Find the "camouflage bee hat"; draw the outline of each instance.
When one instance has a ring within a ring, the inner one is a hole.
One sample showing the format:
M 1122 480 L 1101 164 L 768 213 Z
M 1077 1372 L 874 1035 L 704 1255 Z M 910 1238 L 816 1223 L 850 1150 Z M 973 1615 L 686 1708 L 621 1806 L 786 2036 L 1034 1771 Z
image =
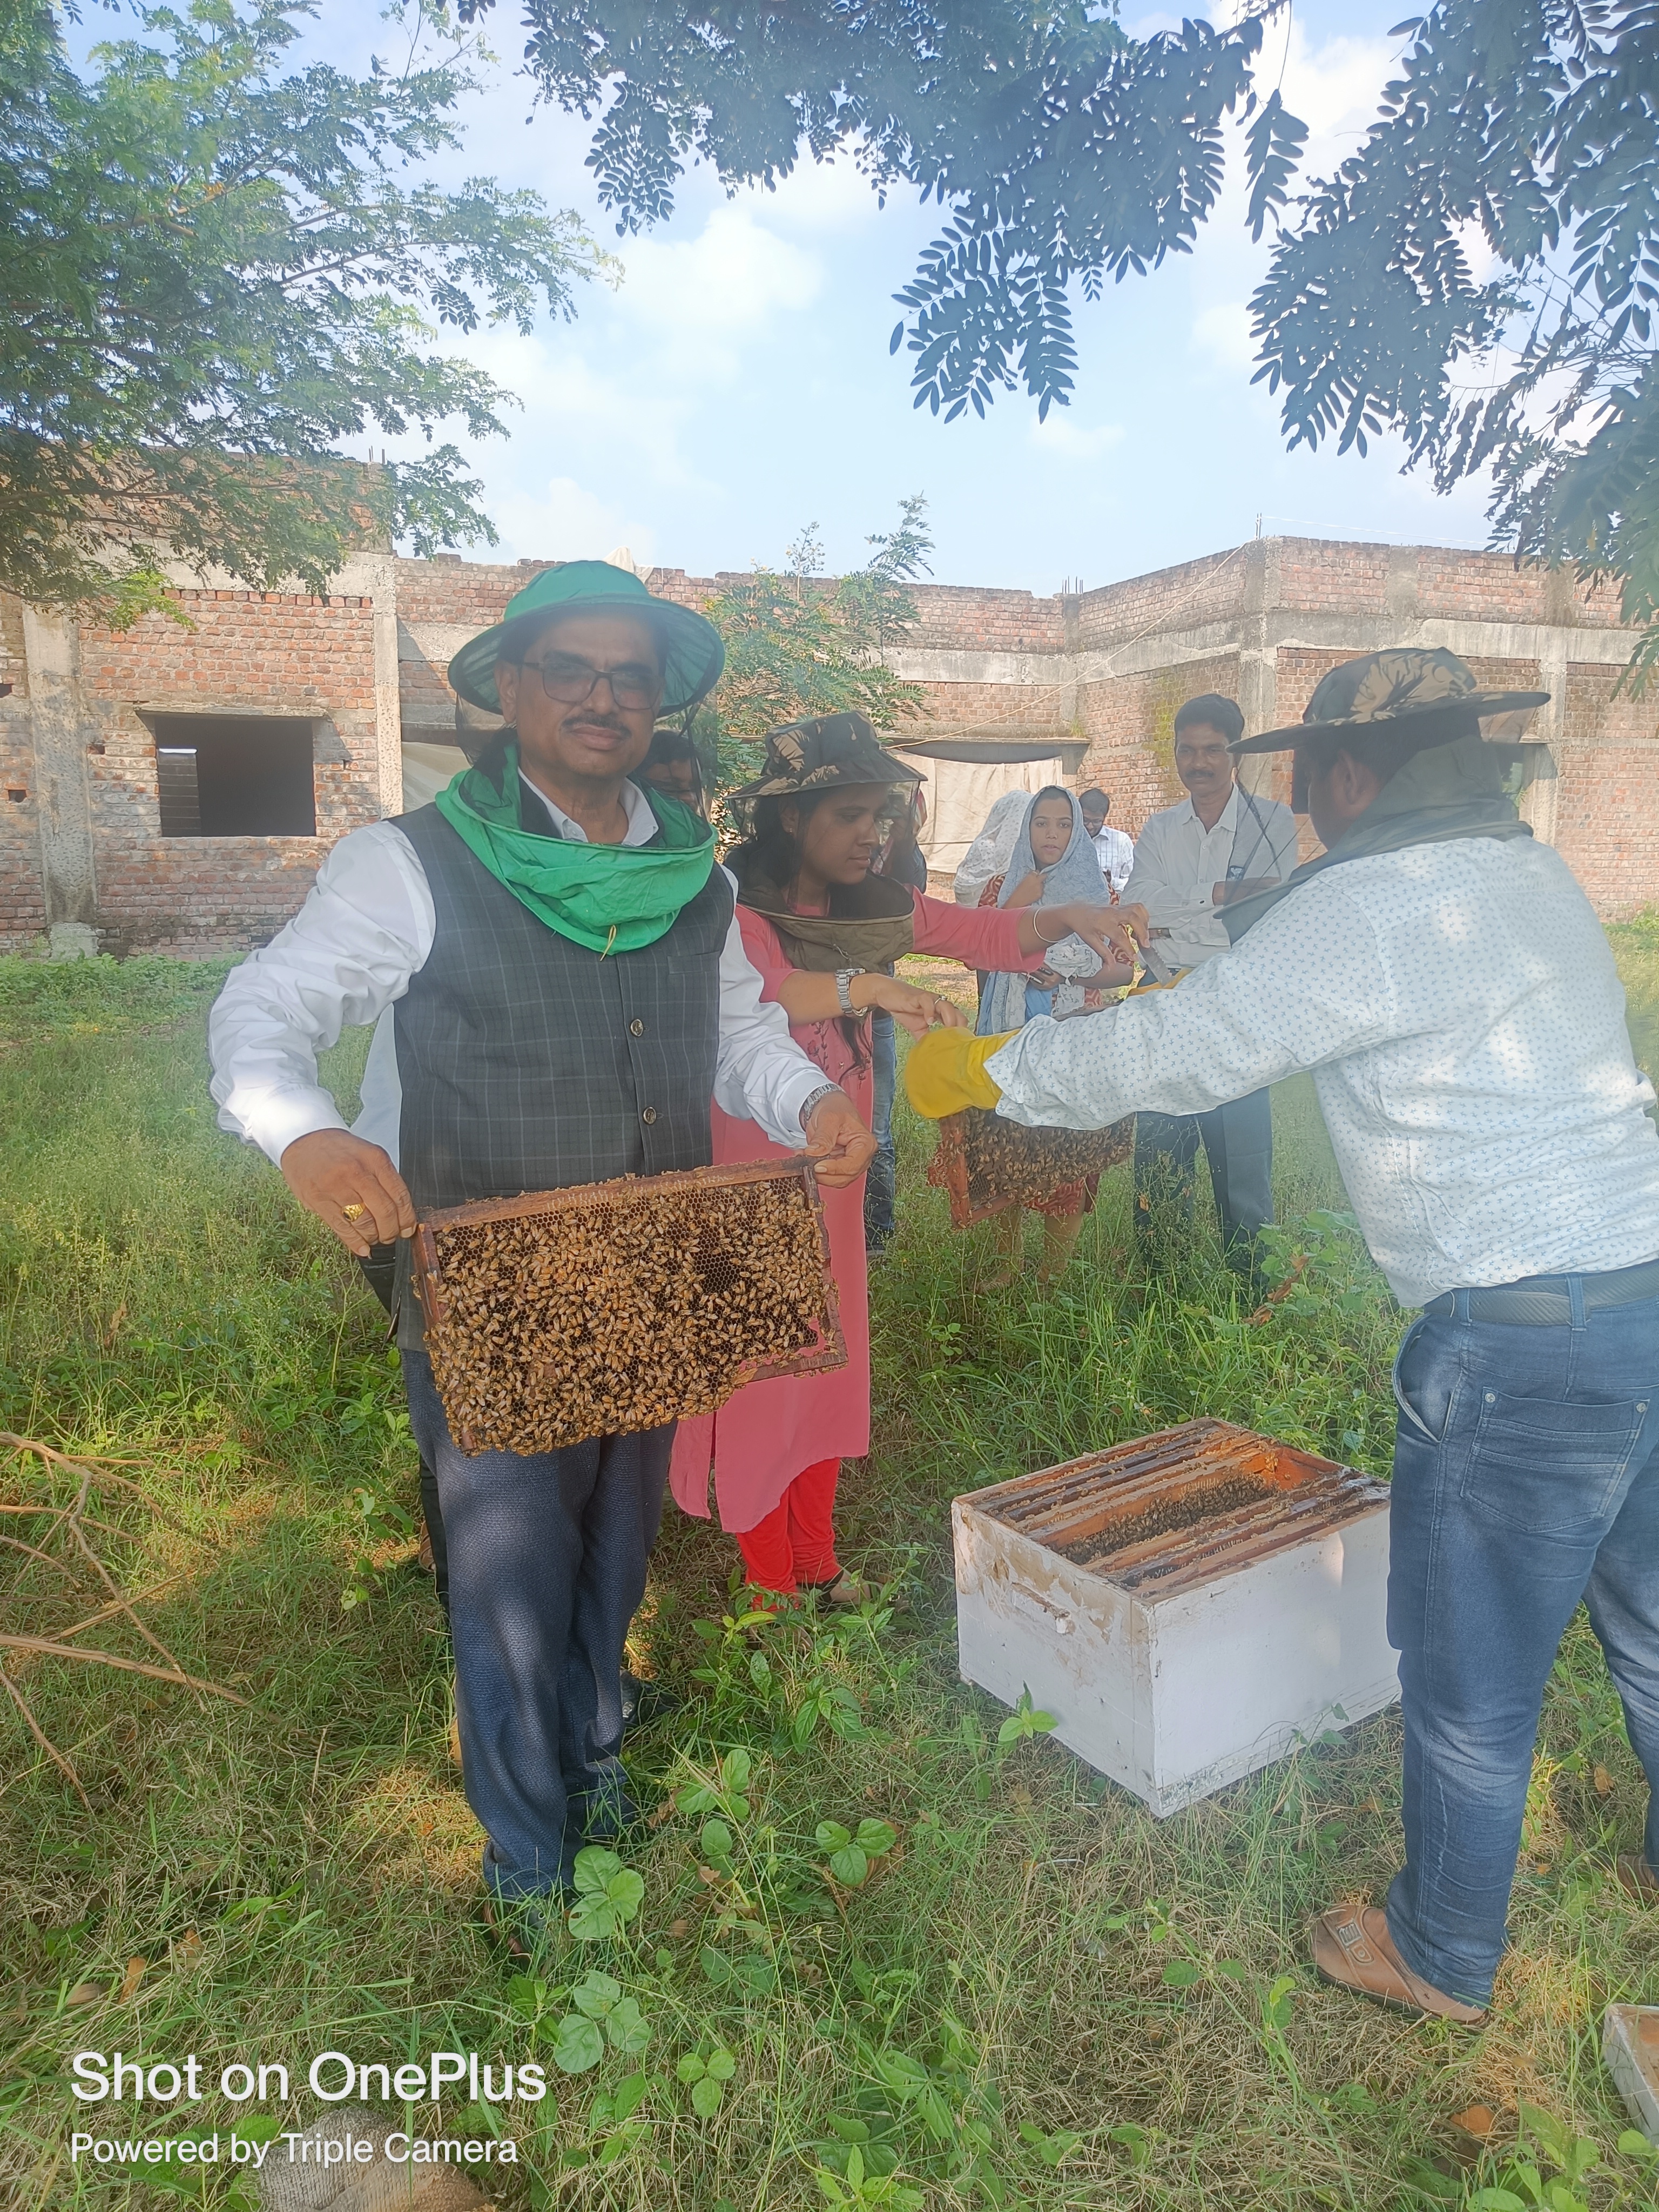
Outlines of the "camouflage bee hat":
M 1317 684 L 1300 723 L 1241 738 L 1228 748 L 1235 755 L 1287 750 L 1316 738 L 1336 738 L 1377 726 L 1404 723 L 1420 717 L 1438 716 L 1448 723 L 1447 738 L 1464 733 L 1468 718 L 1510 713 L 1545 704 L 1551 695 L 1546 691 L 1483 691 L 1466 662 L 1446 648 L 1398 647 L 1372 653 L 1338 664 Z
M 924 781 L 923 775 L 884 750 L 871 721 L 857 712 L 845 712 L 777 726 L 766 733 L 763 767 L 760 777 L 728 795 L 742 803 L 769 796 L 792 796 L 838 784 L 896 786 Z

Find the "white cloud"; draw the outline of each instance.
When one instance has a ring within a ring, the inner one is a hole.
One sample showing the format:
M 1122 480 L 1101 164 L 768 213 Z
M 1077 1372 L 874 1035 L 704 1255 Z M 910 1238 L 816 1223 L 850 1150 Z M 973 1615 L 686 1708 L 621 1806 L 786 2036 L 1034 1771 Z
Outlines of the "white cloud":
M 1033 416 L 1029 432 L 1030 442 L 1041 451 L 1064 459 L 1083 462 L 1097 460 L 1121 441 L 1126 433 L 1122 425 L 1107 424 L 1087 428 L 1071 420 L 1067 415 L 1056 409 L 1041 423 Z
M 1194 319 L 1192 333 L 1194 349 L 1209 356 L 1215 363 L 1231 371 L 1249 370 L 1255 361 L 1255 344 L 1250 333 L 1249 308 L 1243 300 L 1214 303 L 1200 310 Z
M 691 397 L 617 336 L 608 349 L 602 337 L 589 331 L 580 349 L 566 331 L 557 327 L 545 337 L 500 330 L 476 334 L 465 349 L 472 358 L 522 404 L 503 412 L 510 443 L 491 441 L 473 448 L 471 457 L 492 483 L 507 479 L 516 489 L 514 455 L 533 453 L 538 477 L 546 463 L 574 462 L 578 478 L 597 463 L 611 468 L 621 453 L 647 469 L 655 481 L 684 489 L 708 489 L 708 480 L 682 458 L 680 440 L 695 404 Z
M 883 219 L 884 211 L 873 188 L 858 168 L 851 152 L 844 149 L 834 161 L 817 162 L 803 149 L 793 171 L 771 193 L 757 187 L 740 195 L 737 205 L 752 210 L 764 210 L 772 219 L 788 228 L 823 234 L 839 234 L 861 228 Z M 899 187 L 901 198 L 908 188 Z
M 569 477 L 554 477 L 540 499 L 526 493 L 510 493 L 495 503 L 493 516 L 503 543 L 495 557 L 555 559 L 605 558 L 615 549 L 626 546 L 640 567 L 650 566 L 656 553 L 656 533 L 649 524 L 629 517 L 623 507 L 603 498 Z
M 715 209 L 696 237 L 684 242 L 643 239 L 630 244 L 624 255 L 625 277 L 617 303 L 625 315 L 664 337 L 699 343 L 756 330 L 778 314 L 797 313 L 814 304 L 823 286 L 823 270 L 816 256 L 758 222 L 748 205 L 734 204 Z

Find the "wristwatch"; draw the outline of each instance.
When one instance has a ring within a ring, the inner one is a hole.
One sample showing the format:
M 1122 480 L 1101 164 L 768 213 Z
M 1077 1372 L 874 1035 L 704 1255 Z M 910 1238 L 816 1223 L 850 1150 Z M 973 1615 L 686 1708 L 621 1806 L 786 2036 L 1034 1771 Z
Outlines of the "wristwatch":
M 850 994 L 850 986 L 854 978 L 866 972 L 863 968 L 847 967 L 836 971 L 835 975 L 835 981 L 841 1012 L 845 1016 L 851 1018 L 859 1011 L 853 1005 Z

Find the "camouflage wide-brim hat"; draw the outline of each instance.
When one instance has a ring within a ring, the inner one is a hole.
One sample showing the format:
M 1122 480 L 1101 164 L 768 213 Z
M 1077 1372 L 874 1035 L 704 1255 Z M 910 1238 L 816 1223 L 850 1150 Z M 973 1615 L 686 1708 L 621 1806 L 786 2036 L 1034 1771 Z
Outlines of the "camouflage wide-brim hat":
M 1324 677 L 1316 689 L 1300 723 L 1239 739 L 1228 748 L 1235 755 L 1287 750 L 1316 738 L 1337 738 L 1376 726 L 1407 723 L 1416 717 L 1449 716 L 1452 709 L 1482 717 L 1540 707 L 1550 698 L 1547 691 L 1484 691 L 1467 663 L 1448 649 L 1398 647 L 1369 653 L 1340 664 Z
M 637 574 L 605 562 L 583 559 L 544 569 L 506 605 L 501 621 L 471 641 L 449 661 L 448 683 L 459 698 L 494 714 L 501 711 L 495 672 L 504 632 L 522 617 L 542 614 L 550 621 L 561 615 L 622 614 L 643 622 L 656 639 L 665 687 L 658 714 L 669 716 L 695 707 L 714 689 L 724 665 L 725 647 L 714 625 L 696 611 L 653 595 Z
M 849 712 L 797 721 L 772 730 L 765 735 L 765 760 L 761 776 L 729 795 L 744 803 L 764 797 L 796 795 L 838 785 L 880 785 L 919 784 L 925 780 L 922 773 L 884 750 L 871 721 L 859 713 Z

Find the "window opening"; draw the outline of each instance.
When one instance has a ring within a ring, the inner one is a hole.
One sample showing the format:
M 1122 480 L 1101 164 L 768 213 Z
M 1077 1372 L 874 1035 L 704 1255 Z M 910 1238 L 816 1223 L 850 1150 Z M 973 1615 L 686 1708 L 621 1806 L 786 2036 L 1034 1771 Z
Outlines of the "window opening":
M 313 726 L 309 719 L 265 717 L 162 716 L 155 720 L 161 836 L 166 837 L 311 836 L 316 835 Z

